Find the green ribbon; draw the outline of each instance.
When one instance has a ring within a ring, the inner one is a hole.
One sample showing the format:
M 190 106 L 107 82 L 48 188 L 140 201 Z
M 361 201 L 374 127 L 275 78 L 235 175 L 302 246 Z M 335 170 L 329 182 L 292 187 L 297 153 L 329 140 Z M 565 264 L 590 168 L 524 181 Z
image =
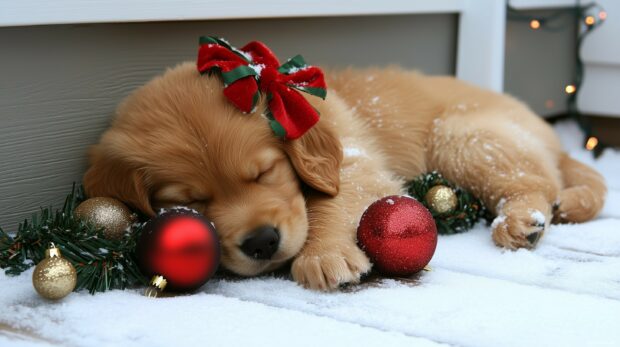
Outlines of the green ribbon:
M 278 68 L 278 72 L 282 73 L 289 74 L 292 69 L 301 69 L 307 67 L 307 65 L 304 59 L 301 55 L 296 55 Z
M 267 108 L 265 115 L 268 118 L 270 127 L 276 136 L 283 139 L 285 138 L 287 133 L 285 129 L 273 116 L 270 110 Z M 269 94 L 268 101 L 272 98 Z
M 250 113 L 253 113 L 256 106 L 258 102 L 260 96 L 260 92 L 257 91 L 254 95 L 253 97 L 252 106 L 252 112 Z
M 224 82 L 226 86 L 233 83 L 239 79 L 249 76 L 255 76 L 257 75 L 256 71 L 249 66 L 245 65 L 241 65 L 236 68 L 227 72 L 222 72 L 221 75 Z
M 324 99 L 326 98 L 326 91 L 324 88 L 312 87 L 306 87 L 298 85 L 292 84 L 288 85 L 293 88 L 321 98 Z
M 275 135 L 280 138 L 285 138 L 287 133 L 286 132 L 286 131 L 279 122 L 274 119 L 270 119 L 269 122 L 269 124 Z

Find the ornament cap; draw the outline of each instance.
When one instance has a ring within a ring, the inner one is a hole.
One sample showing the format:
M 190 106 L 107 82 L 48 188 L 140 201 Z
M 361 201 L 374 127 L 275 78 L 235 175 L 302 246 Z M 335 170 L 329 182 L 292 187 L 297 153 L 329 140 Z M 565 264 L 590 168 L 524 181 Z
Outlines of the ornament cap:
M 156 276 L 153 276 L 150 282 L 148 287 L 145 289 L 144 296 L 154 298 L 159 297 L 164 290 L 167 285 L 167 281 L 163 276 L 159 275 L 154 275 Z
M 45 257 L 48 258 L 61 257 L 61 253 L 60 249 L 56 247 L 54 243 L 52 242 L 49 247 L 45 252 Z

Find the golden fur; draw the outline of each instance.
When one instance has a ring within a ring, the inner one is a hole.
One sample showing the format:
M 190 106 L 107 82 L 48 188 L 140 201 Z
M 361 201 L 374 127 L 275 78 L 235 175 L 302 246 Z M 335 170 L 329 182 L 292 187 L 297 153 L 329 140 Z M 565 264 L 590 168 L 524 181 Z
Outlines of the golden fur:
M 132 94 L 119 107 L 113 124 L 90 153 L 91 165 L 83 180 L 89 196 L 113 196 L 152 216 L 157 208 L 175 205 L 186 205 L 198 210 L 214 221 L 222 242 L 222 265 L 241 275 L 253 275 L 274 269 L 292 259 L 291 271 L 295 280 L 309 288 L 331 289 L 348 282 L 357 282 L 371 267 L 369 260 L 356 244 L 356 227 L 362 213 L 371 202 L 387 195 L 402 193 L 403 180 L 436 169 L 448 179 L 478 195 L 498 217 L 493 224 L 493 239 L 497 245 L 511 249 L 534 246 L 553 217 L 561 222 L 582 222 L 593 218 L 602 208 L 606 189 L 603 178 L 592 169 L 569 158 L 563 151 L 553 130 L 525 106 L 512 98 L 479 89 L 449 77 L 430 77 L 398 69 L 379 69 L 334 71 L 327 73 L 329 92 L 325 101 L 312 97 L 307 98 L 321 113 L 322 121 L 299 140 L 284 142 L 274 137 L 265 119 L 258 114 L 244 115 L 224 99 L 222 82 L 216 77 L 198 74 L 193 63 L 185 63 L 156 78 Z M 243 254 L 238 247 L 251 230 L 266 223 L 280 228 L 280 248 L 271 260 L 255 260 Z M 543 224 L 537 210 L 546 218 Z M 258 109 L 265 109 L 262 100 Z

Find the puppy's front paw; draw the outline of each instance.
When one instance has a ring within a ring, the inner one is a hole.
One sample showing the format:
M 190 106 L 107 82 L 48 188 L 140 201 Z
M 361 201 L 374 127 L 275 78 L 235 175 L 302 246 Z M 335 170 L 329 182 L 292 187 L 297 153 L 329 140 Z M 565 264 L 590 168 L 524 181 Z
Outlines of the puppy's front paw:
M 348 283 L 359 283 L 361 275 L 370 271 L 372 265 L 364 253 L 356 246 L 350 246 L 341 248 L 326 250 L 323 252 L 303 251 L 293 262 L 291 271 L 294 279 L 303 286 L 307 288 L 319 290 L 329 290 L 338 288 L 341 285 Z

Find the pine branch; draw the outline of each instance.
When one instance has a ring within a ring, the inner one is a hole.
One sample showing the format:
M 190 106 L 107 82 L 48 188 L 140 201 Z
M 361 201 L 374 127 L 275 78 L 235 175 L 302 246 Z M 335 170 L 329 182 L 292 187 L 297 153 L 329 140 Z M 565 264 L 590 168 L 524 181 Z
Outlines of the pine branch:
M 138 268 L 134 254 L 136 241 L 141 231 L 141 224 L 137 223 L 119 240 L 109 240 L 103 237 L 103 229 L 98 229 L 75 218 L 73 212 L 76 206 L 85 199 L 83 190 L 74 185 L 71 192 L 67 197 L 62 209 L 52 212 L 52 208 L 42 208 L 38 214 L 33 214 L 31 220 L 26 220 L 19 225 L 17 233 L 12 237 L 0 228 L 0 268 L 4 268 L 7 275 L 18 275 L 43 259 L 50 242 L 54 242 L 61 251 L 63 256 L 75 266 L 78 278 L 76 290 L 85 289 L 92 293 L 115 289 L 123 289 L 130 286 L 147 284 L 147 280 Z
M 436 223 L 437 229 L 439 234 L 453 234 L 463 232 L 471 229 L 476 222 L 482 217 L 486 217 L 488 213 L 482 202 L 471 194 L 459 187 L 454 186 L 439 173 L 435 171 L 422 175 L 406 184 L 408 194 L 415 198 L 429 209 Z M 453 211 L 446 213 L 438 213 L 429 206 L 425 199 L 427 192 L 436 185 L 443 185 L 451 188 L 455 191 L 457 198 L 457 206 Z

